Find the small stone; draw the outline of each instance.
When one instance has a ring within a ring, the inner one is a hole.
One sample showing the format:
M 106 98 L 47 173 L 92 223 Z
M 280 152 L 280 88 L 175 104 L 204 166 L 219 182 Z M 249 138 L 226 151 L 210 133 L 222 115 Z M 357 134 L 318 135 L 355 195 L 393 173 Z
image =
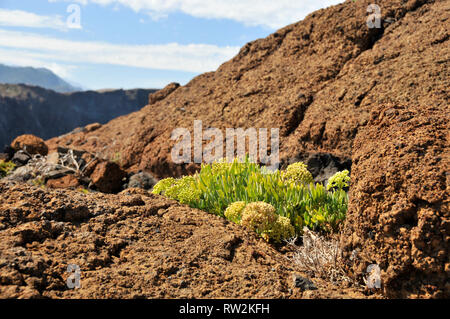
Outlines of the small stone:
M 138 195 L 133 195 L 135 196 L 125 196 L 120 199 L 120 201 L 121 205 L 126 206 L 132 207 L 133 206 L 141 206 L 145 205 L 145 203 L 142 199 L 142 197 Z
M 12 159 L 12 162 L 17 166 L 22 166 L 26 165 L 31 158 L 30 156 L 23 151 L 19 151 L 15 153 Z
M 87 132 L 91 132 L 96 130 L 102 127 L 103 126 L 99 123 L 92 123 L 94 124 L 90 124 L 86 126 L 85 127 L 85 131 Z
M 95 186 L 98 191 L 105 193 L 115 193 L 120 191 L 122 186 L 122 179 L 127 175 L 116 163 L 110 162 L 100 162 L 95 168 L 93 172 L 90 177 L 93 185 Z
M 307 278 L 303 277 L 299 275 L 293 275 L 293 278 L 294 284 L 296 288 L 300 288 L 302 291 L 309 290 L 317 290 L 317 288 L 313 282 Z
M 57 179 L 50 179 L 47 183 L 47 187 L 56 189 L 61 188 L 73 188 L 79 186 L 80 184 L 78 180 L 75 176 L 71 175 L 67 175 Z
M 67 175 L 75 173 L 72 170 L 64 168 L 65 167 L 60 166 L 56 166 L 55 169 L 51 170 L 43 176 L 47 179 L 59 179 Z
M 139 188 L 143 189 L 148 190 L 152 189 L 153 187 L 157 182 L 157 181 L 150 173 L 144 172 L 140 172 L 131 176 L 128 183 L 127 188 Z

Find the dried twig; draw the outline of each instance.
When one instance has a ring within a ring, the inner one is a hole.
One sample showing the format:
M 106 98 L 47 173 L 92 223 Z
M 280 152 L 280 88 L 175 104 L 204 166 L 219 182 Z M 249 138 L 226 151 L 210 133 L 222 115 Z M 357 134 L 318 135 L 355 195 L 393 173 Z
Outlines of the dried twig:
M 353 284 L 356 284 L 352 279 L 347 276 L 344 270 L 344 260 L 342 251 L 337 240 L 329 239 L 322 237 L 305 227 L 304 229 L 303 242 L 303 246 L 297 246 L 295 243 L 296 239 L 292 239 L 287 242 L 289 245 L 295 248 L 295 253 L 292 260 L 305 271 L 319 277 L 329 280 L 335 284 L 346 282 Z

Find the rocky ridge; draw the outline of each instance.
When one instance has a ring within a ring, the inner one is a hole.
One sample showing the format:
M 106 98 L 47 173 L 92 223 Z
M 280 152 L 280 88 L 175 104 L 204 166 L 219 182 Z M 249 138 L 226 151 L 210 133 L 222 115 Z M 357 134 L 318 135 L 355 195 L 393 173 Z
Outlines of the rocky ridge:
M 60 93 L 35 86 L 7 84 L 0 84 L 0 108 L 2 115 L 0 119 L 0 147 L 10 144 L 15 137 L 24 134 L 33 134 L 47 139 L 73 131 L 80 132 L 82 127 L 95 122 L 103 124 L 116 117 L 136 111 L 148 103 L 148 94 L 157 91 L 152 89 L 120 90 L 113 90 L 105 92 L 88 91 L 69 93 Z

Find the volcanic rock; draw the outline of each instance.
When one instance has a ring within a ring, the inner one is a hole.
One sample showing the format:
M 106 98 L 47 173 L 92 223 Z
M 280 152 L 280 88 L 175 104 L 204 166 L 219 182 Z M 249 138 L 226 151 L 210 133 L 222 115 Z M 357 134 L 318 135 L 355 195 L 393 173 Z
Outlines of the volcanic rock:
M 92 133 L 80 132 L 48 141 L 52 148 L 66 145 L 95 152 L 104 149 L 105 156 L 110 158 L 121 152 L 123 166 L 129 171 L 149 171 L 160 177 L 191 173 L 198 169 L 198 165 L 173 163 L 170 152 L 177 141 L 171 140 L 171 133 L 176 128 L 186 128 L 193 134 L 193 120 L 202 120 L 204 128 L 212 127 L 221 129 L 225 137 L 225 128 L 280 128 L 281 160 L 289 161 L 295 154 L 325 152 L 340 158 L 351 158 L 353 141 L 359 129 L 367 123 L 371 109 L 379 104 L 388 102 L 405 105 L 431 104 L 443 108 L 448 105 L 447 94 L 448 82 L 445 71 L 448 65 L 445 55 L 448 33 L 442 20 L 447 18 L 448 6 L 447 1 L 409 1 L 395 0 L 383 1 L 381 7 L 383 23 L 381 29 L 369 29 L 366 23 L 369 0 L 345 3 L 312 13 L 302 21 L 288 26 L 265 38 L 254 41 L 244 46 L 236 57 L 225 63 L 215 72 L 206 73 L 196 77 L 186 85 L 177 88 L 161 100 L 152 95 L 148 105 L 139 111 L 111 121 Z
M 92 183 L 98 191 L 106 193 L 115 193 L 120 191 L 122 186 L 122 180 L 126 177 L 126 173 L 122 170 L 118 164 L 111 162 L 103 161 L 98 164 L 90 176 Z
M 44 141 L 40 138 L 33 135 L 27 134 L 26 135 L 22 135 L 16 138 L 11 144 L 11 146 L 15 151 L 24 150 L 31 155 L 38 154 L 39 154 L 44 156 L 48 154 L 48 148 Z
M 153 187 L 157 182 L 157 181 L 150 173 L 144 172 L 141 172 L 134 174 L 130 177 L 127 185 L 125 186 L 128 188 L 141 188 L 147 190 L 151 190 Z
M 70 169 L 63 167 L 60 165 L 53 165 L 53 169 L 52 169 L 47 172 L 43 172 L 43 177 L 49 180 L 55 179 L 59 179 L 68 175 L 73 174 L 74 174 L 74 171 Z
M 295 287 L 292 276 L 302 274 L 291 261 L 253 233 L 220 217 L 184 206 L 160 196 L 153 195 L 143 190 L 135 190 L 141 195 L 131 195 L 132 188 L 118 195 L 95 193 L 84 194 L 80 192 L 67 190 L 47 190 L 22 184 L 14 185 L 0 181 L 0 294 L 0 298 L 206 298 L 303 298 L 303 292 Z M 322 280 L 314 279 L 317 287 L 315 298 L 365 298 L 361 290 L 345 288 L 338 291 Z M 67 272 L 68 265 L 78 265 L 81 273 L 81 288 L 69 289 L 66 281 L 71 273 Z
M 354 272 L 362 274 L 370 264 L 377 264 L 382 269 L 381 278 L 386 296 L 398 298 L 425 297 L 450 297 L 449 273 L 450 261 L 450 187 L 448 171 L 450 155 L 448 146 L 449 116 L 444 116 L 438 108 L 432 105 L 427 107 L 399 106 L 386 105 L 373 110 L 368 125 L 357 135 L 354 146 L 352 174 L 353 181 L 350 190 L 350 207 L 342 240 L 348 253 L 358 248 L 361 252 Z
M 180 84 L 178 83 L 170 83 L 163 89 L 153 93 L 150 93 L 149 96 L 148 105 L 150 105 L 155 104 L 155 103 L 164 99 L 168 96 L 178 88 L 180 87 Z
M 293 277 L 294 284 L 296 288 L 300 288 L 302 291 L 309 290 L 316 290 L 317 288 L 311 280 L 309 279 L 296 274 L 295 274 L 291 277 Z
M 18 167 L 23 166 L 27 164 L 31 158 L 29 154 L 21 150 L 15 153 L 11 161 Z
M 48 180 L 46 184 L 48 188 L 72 188 L 76 187 L 80 185 L 78 178 L 77 178 L 73 175 L 66 175 L 62 177 L 61 178 Z

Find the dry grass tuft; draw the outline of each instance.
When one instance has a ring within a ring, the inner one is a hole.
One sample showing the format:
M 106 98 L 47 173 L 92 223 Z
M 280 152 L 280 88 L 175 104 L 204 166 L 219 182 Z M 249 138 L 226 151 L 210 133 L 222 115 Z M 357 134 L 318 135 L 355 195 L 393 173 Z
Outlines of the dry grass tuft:
M 328 280 L 334 284 L 339 285 L 345 284 L 356 285 L 355 281 L 346 275 L 344 268 L 344 262 L 343 253 L 339 245 L 339 242 L 335 239 L 323 237 L 305 227 L 303 231 L 303 245 L 299 246 L 295 244 L 295 239 L 288 241 L 288 245 L 294 248 L 295 253 L 292 258 L 294 263 L 311 276 L 317 277 Z

